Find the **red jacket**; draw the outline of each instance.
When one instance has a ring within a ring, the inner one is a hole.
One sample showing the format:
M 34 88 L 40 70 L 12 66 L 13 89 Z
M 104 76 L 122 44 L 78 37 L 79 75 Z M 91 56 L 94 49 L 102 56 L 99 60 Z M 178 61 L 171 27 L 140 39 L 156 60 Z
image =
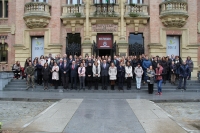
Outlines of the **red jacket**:
M 161 66 L 158 68 L 156 68 L 156 80 L 162 80 L 163 67 Z

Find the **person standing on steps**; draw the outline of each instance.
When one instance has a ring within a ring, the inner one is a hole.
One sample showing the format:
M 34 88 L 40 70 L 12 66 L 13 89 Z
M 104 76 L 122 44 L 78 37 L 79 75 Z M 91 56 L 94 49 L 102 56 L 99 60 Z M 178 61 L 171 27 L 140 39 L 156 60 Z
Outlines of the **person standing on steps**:
M 117 70 L 118 84 L 118 88 L 119 90 L 123 90 L 123 87 L 125 75 L 125 66 L 124 68 L 123 63 L 121 60 L 119 67 L 118 65 Z
M 32 67 L 32 63 L 30 61 L 29 64 L 25 70 L 25 72 L 27 76 L 27 87 L 26 89 L 27 91 L 30 87 L 31 82 L 32 83 L 32 87 L 35 88 L 34 79 L 34 73 L 35 69 L 33 65 Z
M 61 67 L 61 72 L 62 76 L 61 74 L 62 78 L 63 88 L 66 89 L 68 89 L 69 77 L 69 64 L 65 58 Z
M 188 56 L 186 62 L 186 63 L 188 66 L 190 71 L 189 74 L 188 80 L 192 79 L 191 78 L 191 72 L 193 72 L 193 70 L 194 66 L 193 61 L 192 61 L 190 56 Z
M 175 66 L 174 61 L 172 61 L 172 63 L 170 67 L 171 75 L 171 84 L 175 85 L 176 83 L 175 84 L 176 80 L 176 72 L 175 74 L 176 70 L 176 64 Z
M 54 64 L 54 65 L 52 69 L 52 77 L 53 83 L 55 87 L 56 90 L 58 88 L 59 74 L 59 67 L 55 61 Z
M 136 81 L 136 89 L 141 89 L 141 83 L 143 72 L 143 70 L 141 66 L 140 67 L 140 62 L 139 64 L 138 62 L 137 67 L 136 66 L 134 72 L 136 76 L 135 75 Z
M 78 71 L 80 86 L 80 91 L 81 89 L 85 90 L 85 77 L 86 69 L 83 63 L 80 63 L 80 68 L 79 66 Z
M 180 67 L 179 82 L 178 88 L 176 89 L 181 89 L 181 88 L 185 90 L 186 90 L 186 82 L 189 77 L 190 71 L 188 66 L 185 61 L 184 61 L 182 65 Z M 182 82 L 184 79 L 184 83 L 182 88 L 181 85 L 182 87 Z
M 127 90 L 131 90 L 131 80 L 133 76 L 132 70 L 132 66 L 131 66 L 129 61 L 128 61 L 126 66 L 125 69 L 125 77 L 127 80 Z
M 162 95 L 162 87 L 163 77 L 162 79 L 163 68 L 160 64 L 160 63 L 157 64 L 156 73 L 156 77 L 158 92 L 157 91 L 156 95 Z
M 144 73 L 144 85 L 147 81 L 147 77 L 146 72 L 147 74 L 147 68 L 149 68 L 152 64 L 148 57 L 149 56 L 146 56 L 142 63 L 142 65 Z
M 88 85 L 87 83 L 88 89 L 91 89 L 93 78 L 92 64 L 93 63 L 89 62 L 86 69 L 86 78 Z
M 154 87 L 154 83 L 155 79 L 154 81 L 155 76 L 155 72 L 152 66 L 150 66 L 147 70 L 147 76 L 150 78 L 146 81 L 148 81 L 148 90 L 149 94 L 152 94 L 153 92 Z
M 112 61 L 110 68 L 109 66 L 109 74 L 110 78 L 111 90 L 114 90 L 115 82 L 117 78 L 117 68 Z
M 49 80 L 50 70 L 48 66 L 48 63 L 45 63 L 43 69 L 42 70 L 43 80 L 44 86 L 44 90 L 48 89 L 48 84 Z
M 102 65 L 101 66 L 101 70 L 102 84 L 102 90 L 107 90 L 108 74 L 109 65 L 107 64 L 105 59 L 104 59 Z
M 93 68 L 92 69 L 94 82 L 95 90 L 98 90 L 98 84 L 100 76 L 101 69 L 100 66 L 96 60 L 93 65 Z
M 77 81 L 78 69 L 78 65 L 74 62 L 76 61 L 72 61 L 72 66 L 71 64 L 70 69 L 71 83 L 71 91 L 73 89 L 77 89 Z

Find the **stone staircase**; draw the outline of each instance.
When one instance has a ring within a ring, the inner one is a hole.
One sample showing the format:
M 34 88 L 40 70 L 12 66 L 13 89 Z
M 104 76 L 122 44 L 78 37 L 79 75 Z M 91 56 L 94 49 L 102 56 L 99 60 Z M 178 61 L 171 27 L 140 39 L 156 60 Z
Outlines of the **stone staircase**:
M 193 92 L 200 92 L 200 82 L 196 81 L 198 80 L 192 79 L 194 80 L 188 80 L 187 83 L 187 88 L 186 90 L 180 89 L 175 89 L 177 88 L 177 84 L 176 86 L 172 85 L 167 81 L 167 83 L 162 85 L 163 92 L 168 92 L 166 91 L 173 92 L 178 92 L 182 91 Z M 26 91 L 26 81 L 21 79 L 12 79 L 3 89 L 3 91 Z M 27 91 L 36 91 L 43 92 L 41 91 L 55 92 L 62 91 L 60 90 L 64 88 L 61 86 L 60 85 L 56 91 L 54 88 L 55 87 L 49 87 L 49 90 L 43 90 L 43 86 L 36 85 L 36 88 L 34 89 L 31 88 Z M 147 91 L 148 89 L 148 85 L 143 85 L 141 86 L 141 90 L 136 90 L 136 86 L 135 82 L 132 81 L 132 86 L 131 90 L 126 90 L 126 82 L 124 88 L 124 92 L 136 92 Z M 110 90 L 110 86 L 109 86 L 107 91 L 111 92 L 119 92 L 117 86 L 115 86 L 115 90 Z M 91 89 L 92 90 L 88 90 L 86 85 L 85 93 L 86 92 L 94 92 L 94 87 L 93 85 Z M 95 92 L 105 92 L 105 90 L 101 90 L 101 84 L 99 84 L 99 89 L 97 90 L 95 90 Z M 154 87 L 154 91 L 158 90 L 157 89 L 157 85 L 155 82 Z M 68 90 L 69 93 L 70 92 L 77 92 L 77 90 Z M 79 88 L 79 84 L 78 82 L 77 88 Z M 64 92 L 67 91 L 67 90 L 64 90 Z M 79 90 L 82 91 L 84 90 Z

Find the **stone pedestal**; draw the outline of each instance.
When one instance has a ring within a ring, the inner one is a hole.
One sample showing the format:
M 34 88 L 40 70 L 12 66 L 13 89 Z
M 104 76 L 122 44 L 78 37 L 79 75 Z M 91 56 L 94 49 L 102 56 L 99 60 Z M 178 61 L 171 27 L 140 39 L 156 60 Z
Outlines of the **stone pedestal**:
M 14 75 L 13 76 L 13 72 L 0 72 L 0 91 L 2 91 L 5 86 L 10 82 Z

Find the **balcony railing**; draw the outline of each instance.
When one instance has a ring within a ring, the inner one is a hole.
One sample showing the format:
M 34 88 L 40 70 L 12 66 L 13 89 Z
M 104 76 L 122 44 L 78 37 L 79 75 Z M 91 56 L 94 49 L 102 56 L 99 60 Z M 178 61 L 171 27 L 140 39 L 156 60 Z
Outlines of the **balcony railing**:
M 50 17 L 51 19 L 50 14 L 50 5 L 46 3 L 42 2 L 32 2 L 25 4 L 25 8 L 24 11 L 25 9 L 24 19 L 27 26 L 27 27 L 32 28 L 42 28 L 46 27 L 49 23 Z
M 178 0 L 180 1 L 174 0 L 171 0 L 163 2 L 160 4 L 160 18 L 162 22 L 165 25 L 163 26 L 170 27 L 177 27 L 179 28 L 184 26 L 187 21 L 186 21 L 188 17 L 188 10 L 187 12 L 188 5 L 186 1 L 187 0 Z
M 170 0 L 172 1 L 168 1 L 161 3 L 160 7 L 161 5 L 161 10 L 160 14 L 161 16 L 163 15 L 174 14 L 178 14 L 176 15 L 181 14 L 187 14 L 187 2 L 183 1 L 176 1 Z
M 127 4 L 126 6 L 126 10 L 125 15 L 127 16 L 131 16 L 131 14 L 135 14 L 136 16 L 134 17 L 144 16 L 148 16 L 149 15 L 148 12 L 148 5 L 142 4 Z
M 81 5 L 64 5 L 62 8 L 62 17 L 83 17 L 84 15 L 84 5 L 80 4 Z
M 40 2 L 31 2 L 26 4 L 25 5 L 25 16 L 28 15 L 32 15 L 30 14 L 37 15 L 35 14 L 42 15 L 50 16 L 50 5 L 46 4 L 48 3 Z
M 119 5 L 114 3 L 107 3 L 109 4 L 101 3 L 97 3 L 99 4 L 95 4 L 92 6 L 92 10 L 90 14 L 92 17 L 92 12 L 93 14 L 93 16 L 96 17 L 118 17 L 119 15 L 119 10 L 118 12 L 119 8 Z

